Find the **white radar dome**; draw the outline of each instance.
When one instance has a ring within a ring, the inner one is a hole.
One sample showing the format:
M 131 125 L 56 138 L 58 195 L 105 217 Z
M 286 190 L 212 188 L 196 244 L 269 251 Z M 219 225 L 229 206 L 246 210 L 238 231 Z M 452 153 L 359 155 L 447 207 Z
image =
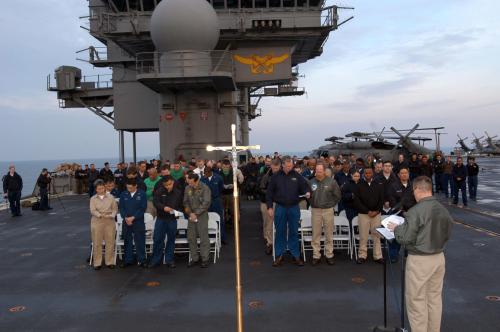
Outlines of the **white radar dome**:
M 205 0 L 162 0 L 153 12 L 150 29 L 152 39 L 158 51 L 163 52 L 170 51 L 191 50 L 198 51 L 213 50 L 218 42 L 219 36 L 219 27 L 217 14 L 211 5 Z

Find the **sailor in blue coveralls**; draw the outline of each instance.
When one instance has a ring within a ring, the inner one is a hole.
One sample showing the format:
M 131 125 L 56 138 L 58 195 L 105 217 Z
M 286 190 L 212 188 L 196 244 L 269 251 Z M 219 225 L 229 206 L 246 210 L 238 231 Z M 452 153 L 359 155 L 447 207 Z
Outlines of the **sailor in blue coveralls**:
M 220 215 L 220 219 L 221 237 L 221 241 L 224 245 L 226 242 L 225 229 L 223 208 L 221 195 L 224 189 L 224 183 L 222 177 L 216 173 L 213 172 L 212 168 L 207 166 L 204 171 L 204 175 L 201 180 L 205 184 L 208 186 L 211 192 L 211 204 L 208 212 L 214 212 Z
M 147 206 L 146 192 L 137 188 L 137 183 L 135 179 L 128 179 L 126 184 L 127 190 L 121 194 L 119 204 L 119 211 L 123 221 L 123 226 L 124 247 L 125 257 L 120 267 L 124 268 L 133 264 L 134 260 L 133 251 L 133 245 L 135 245 L 138 266 L 146 267 L 145 242 L 145 229 L 144 216 Z

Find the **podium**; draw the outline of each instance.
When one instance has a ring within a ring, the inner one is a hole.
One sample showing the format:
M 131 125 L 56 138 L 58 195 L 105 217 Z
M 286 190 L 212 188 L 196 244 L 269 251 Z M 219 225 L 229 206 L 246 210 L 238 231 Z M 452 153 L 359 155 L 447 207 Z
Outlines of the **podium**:
M 389 252 L 388 243 L 394 240 L 393 234 L 392 237 L 388 234 L 388 230 L 382 227 L 377 229 L 377 232 L 384 241 L 385 246 L 387 253 L 387 259 L 384 259 L 383 269 L 384 299 L 384 326 L 376 326 L 373 330 L 373 332 L 407 332 L 404 326 L 405 322 L 405 305 L 404 301 L 405 299 L 404 295 L 405 289 L 404 259 L 405 255 L 403 254 L 401 258 L 401 318 L 400 327 L 388 326 L 387 321 L 387 262 L 390 257 Z

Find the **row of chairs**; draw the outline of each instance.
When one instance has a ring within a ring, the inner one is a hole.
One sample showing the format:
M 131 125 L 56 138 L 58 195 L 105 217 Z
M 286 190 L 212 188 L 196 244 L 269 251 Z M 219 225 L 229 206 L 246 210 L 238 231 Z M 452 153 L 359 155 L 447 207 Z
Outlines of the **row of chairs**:
M 334 225 L 333 244 L 334 250 L 346 250 L 351 259 L 353 259 L 353 254 L 356 261 L 358 258 L 358 254 L 360 238 L 359 231 L 358 216 L 354 217 L 350 224 L 344 210 L 339 213 L 340 214 L 334 216 Z M 307 258 L 306 251 L 313 251 L 312 244 L 312 219 L 311 210 L 300 210 L 299 241 L 304 262 Z M 323 233 L 320 240 L 321 248 L 325 254 L 326 249 L 325 245 L 325 237 Z M 373 242 L 370 234 L 368 241 L 368 248 L 373 248 Z M 273 243 L 273 261 L 275 258 L 274 240 Z M 273 222 L 273 238 L 275 238 L 275 228 Z
M 208 228 L 210 243 L 210 253 L 213 254 L 213 262 L 215 263 L 220 256 L 221 244 L 220 215 L 214 212 L 209 212 Z M 177 219 L 177 233 L 175 241 L 175 254 L 183 254 L 188 253 L 188 261 L 191 261 L 191 255 L 189 250 L 189 246 L 187 238 L 188 220 L 182 216 Z M 152 255 L 153 251 L 153 241 L 154 229 L 156 221 L 155 217 L 149 213 L 144 213 L 144 219 L 146 232 L 145 235 L 145 245 L 146 255 Z M 115 242 L 115 254 L 114 263 L 116 264 L 117 258 L 123 259 L 124 252 L 123 221 L 120 215 L 117 215 Z M 91 248 L 90 265 L 92 265 L 93 251 L 94 246 L 91 243 Z M 103 252 L 105 245 L 103 242 Z M 198 244 L 200 241 L 198 238 Z

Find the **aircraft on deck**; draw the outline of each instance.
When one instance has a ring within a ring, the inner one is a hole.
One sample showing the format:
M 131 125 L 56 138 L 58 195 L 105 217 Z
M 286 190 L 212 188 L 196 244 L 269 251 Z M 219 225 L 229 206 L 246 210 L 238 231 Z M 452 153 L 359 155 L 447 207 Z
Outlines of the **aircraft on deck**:
M 470 148 L 465 142 L 469 137 L 462 139 L 460 135 L 457 135 L 459 139 L 457 142 L 460 148 L 457 148 L 457 153 L 463 153 L 469 155 L 483 155 L 487 156 L 496 155 L 500 155 L 500 144 L 494 138 L 498 137 L 497 135 L 492 137 L 485 131 L 486 136 L 478 137 L 475 133 L 471 133 L 474 138 L 471 141 L 475 148 Z
M 469 154 L 475 152 L 475 149 L 470 148 L 465 142 L 468 138 L 469 137 L 462 138 L 458 133 L 457 136 L 458 138 L 457 145 L 458 143 L 461 149 L 465 154 Z
M 347 156 L 351 154 L 363 157 L 367 155 L 373 155 L 376 159 L 391 160 L 397 160 L 399 153 L 404 153 L 407 157 L 414 153 L 421 154 L 433 155 L 436 151 L 423 146 L 424 143 L 433 139 L 425 136 L 412 136 L 416 131 L 427 130 L 435 130 L 436 133 L 441 134 L 438 130 L 444 129 L 444 127 L 426 128 L 420 128 L 418 123 L 412 129 L 398 129 L 391 127 L 391 131 L 385 131 L 385 127 L 379 132 L 370 133 L 357 131 L 345 135 L 345 137 L 333 136 L 325 139 L 329 144 L 321 146 L 311 152 L 311 156 L 317 157 L 328 155 L 342 155 Z M 390 142 L 389 140 L 398 140 L 394 143 Z M 351 141 L 344 142 L 347 137 Z M 389 136 L 392 132 L 393 136 Z

